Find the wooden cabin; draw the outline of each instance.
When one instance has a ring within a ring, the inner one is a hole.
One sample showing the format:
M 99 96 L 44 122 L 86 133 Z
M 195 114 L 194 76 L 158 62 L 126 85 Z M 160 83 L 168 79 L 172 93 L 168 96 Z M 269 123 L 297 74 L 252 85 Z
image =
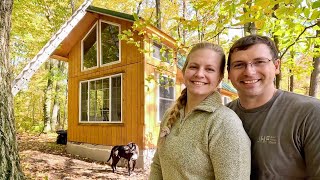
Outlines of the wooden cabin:
M 182 80 L 182 73 L 177 62 L 173 60 L 178 58 L 174 39 L 155 27 L 148 25 L 143 30 L 147 33 L 139 35 L 135 30 L 132 37 L 139 44 L 140 48 L 133 44 L 119 39 L 118 35 L 125 30 L 131 30 L 135 20 L 133 16 L 96 7 L 89 6 L 84 16 L 68 35 L 64 39 L 60 45 L 50 57 L 68 62 L 68 139 L 67 150 L 72 153 L 101 161 L 106 161 L 112 146 L 134 142 L 140 146 L 140 157 L 137 164 L 139 168 L 150 163 L 156 146 L 161 118 L 164 112 L 179 95 L 183 87 Z M 226 96 L 230 96 L 230 92 L 226 90 L 221 90 Z M 153 41 L 150 35 L 158 39 Z M 159 67 L 165 67 L 162 71 Z

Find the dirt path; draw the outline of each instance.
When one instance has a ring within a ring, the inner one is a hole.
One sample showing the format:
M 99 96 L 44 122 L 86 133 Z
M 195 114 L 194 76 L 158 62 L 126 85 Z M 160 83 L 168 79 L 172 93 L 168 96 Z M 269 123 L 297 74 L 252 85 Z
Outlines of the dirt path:
M 18 134 L 18 140 L 22 167 L 27 179 L 41 179 L 58 180 L 60 179 L 69 180 L 107 179 L 130 179 L 134 180 L 147 179 L 148 172 L 142 169 L 135 169 L 133 173 L 129 177 L 126 168 L 118 167 L 116 173 L 112 173 L 111 167 L 105 163 L 92 161 L 88 159 L 66 153 L 65 145 L 58 145 L 55 143 L 56 135 L 54 134 L 49 135 L 43 134 L 39 136 L 32 136 L 25 134 Z

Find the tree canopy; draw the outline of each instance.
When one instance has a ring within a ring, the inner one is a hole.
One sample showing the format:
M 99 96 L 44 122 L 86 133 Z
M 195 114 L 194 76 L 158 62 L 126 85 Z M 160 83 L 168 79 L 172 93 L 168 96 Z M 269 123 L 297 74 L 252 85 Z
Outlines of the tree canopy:
M 148 23 L 156 25 L 157 19 L 161 21 L 161 30 L 175 38 L 180 45 L 187 49 L 193 44 L 200 41 L 214 42 L 221 45 L 227 52 L 232 42 L 245 34 L 254 33 L 265 35 L 274 39 L 278 46 L 282 63 L 281 70 L 281 80 L 278 87 L 288 91 L 292 85 L 292 91 L 307 95 L 310 87 L 309 79 L 314 67 L 313 59 L 320 56 L 319 51 L 320 38 L 316 31 L 319 30 L 320 2 L 315 0 L 306 0 L 302 1 L 284 0 L 275 1 L 271 0 L 167 0 L 161 0 L 158 12 L 155 0 L 94 0 L 92 5 L 141 17 Z M 14 2 L 12 15 L 11 48 L 11 62 L 14 66 L 14 76 L 18 74 L 22 69 L 71 15 L 74 10 L 83 2 L 79 0 L 19 0 Z M 44 127 L 44 107 L 38 106 L 48 99 L 53 100 L 46 105 L 53 108 L 55 98 L 60 104 L 59 118 L 66 119 L 66 84 L 67 78 L 65 68 L 53 63 L 52 67 L 44 66 L 36 73 L 27 87 L 15 97 L 15 111 L 19 129 L 28 129 L 34 131 L 41 131 Z M 50 96 L 43 98 L 48 91 L 52 92 Z M 52 88 L 48 90 L 48 83 L 52 83 Z M 122 32 L 127 37 L 131 32 Z M 319 97 L 319 92 L 314 95 Z M 251 28 L 249 32 L 245 28 Z M 161 17 L 157 18 L 158 13 Z

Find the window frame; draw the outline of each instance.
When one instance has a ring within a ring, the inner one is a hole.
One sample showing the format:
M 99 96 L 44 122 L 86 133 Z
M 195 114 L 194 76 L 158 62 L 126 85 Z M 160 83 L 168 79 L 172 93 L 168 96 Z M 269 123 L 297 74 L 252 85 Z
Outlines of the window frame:
M 101 46 L 102 42 L 101 29 L 101 24 L 104 23 L 115 26 L 117 26 L 119 30 L 119 35 L 121 32 L 121 25 L 119 24 L 104 20 L 99 20 L 99 40 L 100 44 L 99 47 L 100 57 L 99 55 L 100 61 L 100 67 L 109 66 L 115 64 L 121 63 L 121 40 L 118 36 L 119 42 L 119 57 L 118 61 L 114 61 L 109 63 L 103 64 L 102 63 L 102 44 Z
M 79 113 L 78 122 L 82 124 L 91 124 L 89 123 L 95 124 L 99 123 L 106 124 L 116 124 L 123 123 L 123 73 L 119 73 L 117 74 L 113 74 L 113 75 L 96 78 L 87 80 L 83 80 L 79 82 L 79 107 L 78 109 Z M 95 81 L 96 81 L 103 79 L 107 79 L 105 78 L 109 78 L 109 115 L 108 117 L 109 121 L 90 121 L 89 114 L 90 106 L 90 82 Z M 121 103 L 121 107 L 120 112 L 121 110 L 120 117 L 120 121 L 113 121 L 111 120 L 112 114 L 111 116 L 112 108 L 112 103 L 111 99 L 112 91 L 112 80 L 110 80 L 114 77 L 120 77 L 121 81 L 120 87 Z M 84 82 L 88 83 L 88 91 L 87 98 L 88 96 L 87 103 L 87 117 L 88 121 L 82 121 L 81 118 L 81 110 L 82 102 L 81 104 L 82 99 L 81 98 L 82 88 L 81 83 L 85 83 Z
M 176 83 L 174 78 L 172 78 L 167 75 L 162 75 L 158 74 L 157 77 L 158 81 L 159 81 L 158 85 L 157 90 L 157 114 L 156 112 L 157 116 L 157 123 L 161 123 L 162 121 L 162 119 L 160 117 L 160 100 L 172 100 L 172 103 L 176 102 L 175 101 L 176 96 L 175 91 L 176 90 L 175 83 Z M 160 80 L 159 82 L 161 76 L 167 78 L 167 79 L 171 79 L 173 82 L 173 99 L 166 98 L 160 97 Z
M 86 71 L 98 68 L 99 63 L 98 59 L 99 53 L 98 49 L 99 43 L 98 37 L 99 35 L 98 22 L 95 22 L 94 24 L 87 33 L 81 41 L 81 71 Z M 97 48 L 96 53 L 97 53 L 96 55 L 97 57 L 96 61 L 97 65 L 93 67 L 85 69 L 84 68 L 83 63 L 84 65 L 84 53 L 83 49 L 84 47 L 83 42 L 92 31 L 96 26 L 96 38 Z

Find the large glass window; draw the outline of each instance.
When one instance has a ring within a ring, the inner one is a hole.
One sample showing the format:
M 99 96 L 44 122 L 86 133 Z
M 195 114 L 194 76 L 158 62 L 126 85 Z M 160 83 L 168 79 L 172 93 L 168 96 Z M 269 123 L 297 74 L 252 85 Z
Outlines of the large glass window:
M 81 89 L 80 93 L 81 95 L 80 101 L 81 99 L 81 105 L 80 110 L 81 108 L 80 122 L 121 122 L 122 104 L 122 78 L 121 74 L 94 80 L 85 81 L 81 82 Z
M 120 60 L 119 53 L 120 55 L 119 42 L 119 37 L 118 39 L 119 31 L 120 31 L 119 26 L 113 25 L 105 22 L 101 22 L 100 24 L 101 30 L 101 63 L 102 65 L 114 62 Z
M 166 110 L 171 106 L 174 101 L 174 92 L 175 94 L 174 85 L 174 80 L 165 76 L 160 76 L 159 81 L 160 81 L 159 84 L 159 121 L 161 121 Z

